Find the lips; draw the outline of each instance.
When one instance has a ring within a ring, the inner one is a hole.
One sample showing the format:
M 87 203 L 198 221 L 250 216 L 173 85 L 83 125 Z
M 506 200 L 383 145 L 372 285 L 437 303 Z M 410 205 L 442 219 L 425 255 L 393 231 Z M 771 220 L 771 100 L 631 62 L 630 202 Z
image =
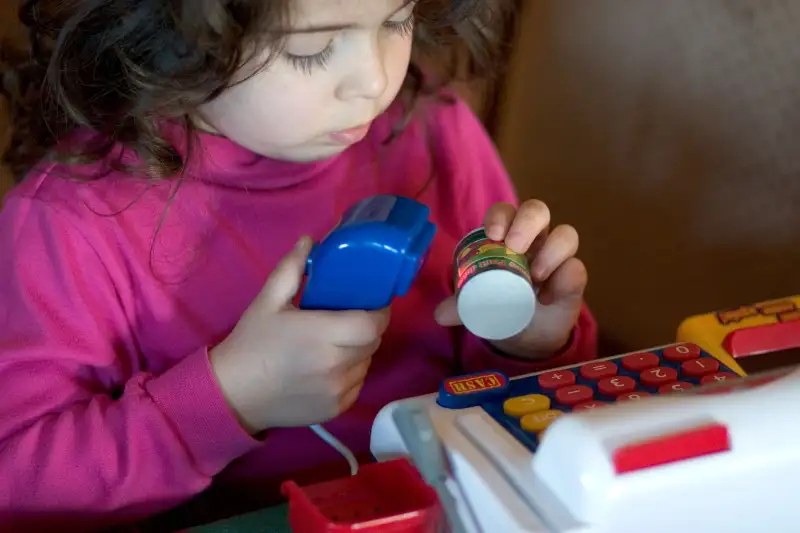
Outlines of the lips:
M 366 137 L 371 127 L 372 122 L 352 128 L 335 132 L 329 135 L 335 141 L 344 144 L 352 144 L 358 142 Z

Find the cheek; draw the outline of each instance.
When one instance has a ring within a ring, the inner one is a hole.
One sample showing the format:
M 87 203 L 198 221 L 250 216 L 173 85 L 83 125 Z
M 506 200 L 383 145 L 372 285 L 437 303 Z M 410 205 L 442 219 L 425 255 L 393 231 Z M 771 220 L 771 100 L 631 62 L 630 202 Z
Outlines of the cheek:
M 411 55 L 412 45 L 410 37 L 403 39 L 398 39 L 390 45 L 386 53 L 386 70 L 388 81 L 388 85 L 392 93 L 392 98 L 396 96 L 407 74 Z
M 283 75 L 264 72 L 228 90 L 216 100 L 208 105 L 203 111 L 208 121 L 224 135 L 244 146 L 261 151 L 267 146 L 292 146 L 305 140 L 319 118 L 313 111 L 314 106 L 309 104 L 317 98 L 313 93 L 315 84 L 295 84 L 284 83 Z

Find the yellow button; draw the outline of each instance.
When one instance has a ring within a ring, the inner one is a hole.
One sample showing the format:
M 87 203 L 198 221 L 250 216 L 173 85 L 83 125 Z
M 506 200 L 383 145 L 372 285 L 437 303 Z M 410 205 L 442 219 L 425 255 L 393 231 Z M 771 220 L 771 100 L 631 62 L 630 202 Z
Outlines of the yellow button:
M 522 429 L 528 432 L 537 433 L 543 431 L 564 412 L 557 410 L 547 410 L 523 416 L 521 420 L 521 425 Z
M 550 399 L 546 396 L 539 394 L 532 394 L 511 398 L 505 401 L 503 407 L 505 414 L 515 417 L 520 417 L 550 409 Z

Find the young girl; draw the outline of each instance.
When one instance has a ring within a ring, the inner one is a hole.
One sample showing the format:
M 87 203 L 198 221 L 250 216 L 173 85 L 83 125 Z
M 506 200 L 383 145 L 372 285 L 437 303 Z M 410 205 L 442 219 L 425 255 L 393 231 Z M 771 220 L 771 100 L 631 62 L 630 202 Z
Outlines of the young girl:
M 6 198 L 0 219 L 0 524 L 4 531 L 49 529 L 80 531 L 143 520 L 195 499 L 211 517 L 273 502 L 282 479 L 308 481 L 347 474 L 347 462 L 306 426 L 319 422 L 365 460 L 369 458 L 369 431 L 376 412 L 389 401 L 435 391 L 447 375 L 492 368 L 514 375 L 590 359 L 595 355 L 595 324 L 582 303 L 587 271 L 575 255 L 579 238 L 570 225 L 551 227 L 547 206 L 536 200 L 517 204 L 508 176 L 478 120 L 462 102 L 422 75 L 418 60 L 427 49 L 434 64 L 449 43 L 464 42 L 482 66 L 494 65 L 501 2 L 477 0 L 211 0 L 200 2 L 119 0 L 55 2 L 28 0 L 20 11 L 34 44 L 23 62 L 8 59 L 4 82 L 12 107 L 14 134 L 5 158 L 21 182 Z M 429 258 L 409 294 L 381 312 L 313 312 L 294 309 L 310 240 L 323 237 L 352 203 L 379 192 L 412 196 L 428 205 L 438 230 Z M 483 223 L 491 237 L 520 252 L 537 252 L 530 265 L 542 304 L 529 328 L 515 338 L 489 345 L 459 327 L 452 291 L 452 254 L 458 239 Z

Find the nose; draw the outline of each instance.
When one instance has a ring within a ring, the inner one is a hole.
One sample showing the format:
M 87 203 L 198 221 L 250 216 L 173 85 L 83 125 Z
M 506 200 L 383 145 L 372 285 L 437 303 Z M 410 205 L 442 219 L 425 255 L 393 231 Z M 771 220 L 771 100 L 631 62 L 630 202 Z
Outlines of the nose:
M 352 55 L 352 66 L 341 80 L 337 92 L 337 97 L 341 100 L 365 99 L 374 100 L 383 95 L 386 90 L 388 83 L 385 54 L 379 39 L 366 39 L 358 44 L 359 52 Z

